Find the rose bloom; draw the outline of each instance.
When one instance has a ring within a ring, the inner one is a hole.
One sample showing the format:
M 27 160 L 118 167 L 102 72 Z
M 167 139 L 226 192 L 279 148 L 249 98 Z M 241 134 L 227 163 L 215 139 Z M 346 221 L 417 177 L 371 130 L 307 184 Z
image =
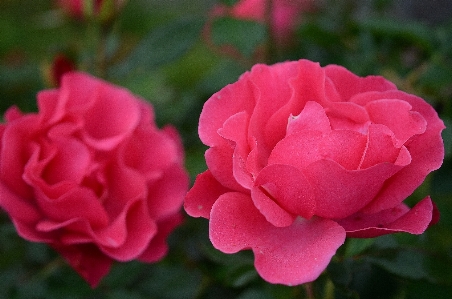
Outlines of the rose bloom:
M 92 11 L 91 12 L 83 6 L 88 2 L 85 0 L 57 0 L 57 5 L 67 12 L 70 15 L 76 18 L 82 18 L 86 16 L 85 14 L 91 15 L 98 15 L 103 7 L 103 5 L 109 5 L 108 9 L 112 9 L 116 10 L 120 8 L 124 5 L 125 0 L 92 0 Z M 111 7 L 109 2 L 114 2 Z M 110 14 L 113 14 L 113 11 L 109 11 Z
M 239 19 L 256 21 L 261 23 L 265 23 L 266 15 L 266 5 L 271 3 L 270 27 L 276 42 L 280 45 L 288 44 L 293 34 L 294 29 L 299 19 L 301 13 L 312 8 L 313 0 L 240 0 L 231 8 L 226 5 L 216 5 L 212 11 L 214 18 L 222 16 L 228 16 Z
M 145 262 L 154 262 L 161 259 L 167 252 L 166 238 L 173 229 L 182 222 L 181 208 L 188 186 L 188 176 L 183 167 L 183 151 L 181 141 L 175 129 L 169 126 L 159 130 L 155 124 L 152 106 L 126 90 L 80 72 L 71 72 L 64 75 L 59 89 L 41 91 L 37 97 L 39 112 L 23 114 L 17 107 L 11 107 L 5 114 L 6 124 L 0 124 L 0 206 L 8 213 L 20 236 L 30 241 L 47 243 L 63 256 L 76 271 L 93 287 L 107 274 L 113 261 L 128 261 L 136 259 Z
M 421 234 L 430 225 L 438 220 L 439 215 L 430 198 L 426 197 L 411 209 L 402 202 L 423 182 L 428 173 L 440 167 L 444 156 L 443 142 L 440 133 L 445 127 L 433 108 L 421 98 L 399 91 L 394 84 L 378 76 L 359 77 L 342 67 L 335 65 L 324 66 L 305 60 L 271 65 L 256 65 L 236 82 L 227 86 L 212 96 L 204 105 L 199 122 L 199 135 L 203 143 L 210 147 L 205 154 L 208 170 L 199 175 L 185 199 L 185 209 L 190 216 L 209 218 L 209 235 L 213 246 L 225 253 L 234 253 L 244 249 L 253 249 L 257 271 L 267 282 L 294 285 L 313 281 L 320 275 L 346 237 L 366 238 L 399 232 Z

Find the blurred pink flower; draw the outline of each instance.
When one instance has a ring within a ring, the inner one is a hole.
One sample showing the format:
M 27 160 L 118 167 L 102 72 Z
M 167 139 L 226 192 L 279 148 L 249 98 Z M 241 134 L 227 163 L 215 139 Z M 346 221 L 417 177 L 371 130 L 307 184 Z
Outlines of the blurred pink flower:
M 47 243 L 62 255 L 77 272 L 93 287 L 107 274 L 113 261 L 128 261 L 136 259 L 146 262 L 154 262 L 162 258 L 168 250 L 166 240 L 169 233 L 182 221 L 181 206 L 188 187 L 188 176 L 183 166 L 183 150 L 181 141 L 176 130 L 169 126 L 161 130 L 155 124 L 153 109 L 150 104 L 122 88 L 80 72 L 70 72 L 63 75 L 60 88 L 42 91 L 37 95 L 39 113 L 23 113 L 16 107 L 11 107 L 5 114 L 6 123 L 0 125 L 0 206 L 8 213 L 20 236 L 30 241 Z
M 228 7 L 227 5 L 219 5 L 215 6 L 212 12 L 212 16 L 214 17 L 228 16 L 239 19 L 256 21 L 265 24 L 267 5 L 271 3 L 270 27 L 275 41 L 280 45 L 284 45 L 291 42 L 290 41 L 293 36 L 294 30 L 301 15 L 305 11 L 312 9 L 313 5 L 313 0 L 242 0 L 232 7 Z

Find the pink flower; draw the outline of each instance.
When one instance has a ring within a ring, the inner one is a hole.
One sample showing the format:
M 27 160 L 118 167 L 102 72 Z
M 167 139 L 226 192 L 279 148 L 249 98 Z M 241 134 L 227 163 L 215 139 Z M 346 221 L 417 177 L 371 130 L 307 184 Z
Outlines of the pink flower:
M 400 91 L 390 82 L 378 76 L 358 77 L 341 66 L 331 65 L 322 68 L 318 64 L 305 60 L 276 64 L 272 66 L 256 65 L 236 82 L 215 93 L 205 104 L 199 120 L 199 135 L 203 143 L 210 147 L 205 154 L 208 170 L 198 176 L 193 187 L 186 196 L 185 209 L 190 216 L 210 218 L 209 233 L 213 246 L 227 254 L 251 248 L 255 256 L 255 266 L 260 275 L 269 282 L 290 285 L 300 284 L 315 280 L 325 268 L 346 237 L 370 237 L 399 232 L 420 234 L 431 224 L 437 221 L 438 215 L 429 196 L 410 209 L 403 202 L 423 181 L 428 173 L 440 167 L 444 156 L 443 142 L 440 134 L 444 126 L 434 109 L 421 98 Z
M 85 0 L 57 0 L 57 5 L 63 9 L 67 13 L 73 17 L 80 19 L 87 16 L 98 15 L 105 6 L 107 11 L 106 12 L 106 18 L 112 16 L 115 12 L 115 10 L 119 10 L 124 4 L 125 0 L 90 0 L 92 7 L 86 7 L 85 5 L 89 3 Z
M 225 16 L 230 16 L 238 19 L 256 21 L 265 24 L 267 6 L 266 5 L 271 3 L 270 27 L 277 43 L 281 45 L 287 44 L 291 39 L 301 13 L 308 10 L 312 7 L 312 0 L 241 0 L 231 8 L 225 5 L 219 5 L 215 6 L 212 13 L 214 17 Z
M 124 89 L 82 73 L 71 72 L 64 75 L 59 89 L 41 91 L 37 96 L 39 112 L 24 114 L 12 106 L 5 114 L 6 124 L 0 124 L 0 206 L 8 213 L 20 236 L 31 241 L 47 243 L 59 252 L 82 277 L 94 287 L 109 270 L 113 260 L 128 261 L 136 259 L 146 262 L 154 262 L 162 258 L 167 252 L 166 237 L 183 220 L 180 211 L 188 185 L 188 176 L 183 167 L 183 149 L 176 130 L 169 126 L 160 131 L 155 124 L 153 110 L 149 104 Z

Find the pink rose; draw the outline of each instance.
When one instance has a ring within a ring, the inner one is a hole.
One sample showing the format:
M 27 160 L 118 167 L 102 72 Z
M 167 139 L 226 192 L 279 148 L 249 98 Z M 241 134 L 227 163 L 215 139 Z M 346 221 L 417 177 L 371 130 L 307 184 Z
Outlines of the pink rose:
M 64 74 L 60 89 L 41 91 L 37 96 L 39 112 L 24 114 L 12 106 L 5 114 L 6 124 L 0 124 L 0 206 L 8 213 L 20 236 L 31 241 L 47 243 L 59 252 L 82 277 L 94 287 L 109 270 L 113 260 L 128 261 L 136 259 L 146 262 L 153 262 L 162 258 L 167 252 L 166 237 L 183 220 L 180 211 L 188 186 L 188 176 L 183 167 L 183 151 L 181 142 L 175 129 L 169 126 L 160 131 L 155 124 L 153 110 L 149 104 L 124 89 L 79 72 Z
M 215 93 L 205 104 L 199 121 L 199 135 L 203 143 L 210 147 L 205 154 L 208 170 L 198 176 L 193 187 L 186 196 L 185 209 L 190 216 L 210 218 L 209 235 L 214 247 L 226 253 L 234 253 L 244 249 L 252 249 L 255 256 L 255 266 L 260 275 L 269 282 L 293 285 L 316 280 L 346 237 L 371 237 L 398 232 L 420 234 L 432 223 L 437 222 L 438 214 L 428 196 L 411 209 L 402 202 L 423 182 L 428 173 L 440 167 L 444 156 L 444 149 L 441 135 L 444 125 L 433 108 L 422 99 L 398 90 L 395 85 L 379 76 L 359 77 L 340 66 L 330 65 L 322 68 L 318 64 L 305 60 L 276 64 L 272 66 L 256 65 L 236 82 Z
M 115 12 L 115 10 L 119 10 L 124 4 L 126 0 L 87 0 L 92 2 L 92 7 L 88 7 L 84 6 L 88 3 L 86 0 L 57 0 L 57 5 L 63 9 L 67 13 L 75 18 L 82 18 L 87 16 L 98 15 L 105 6 L 106 14 L 105 18 L 111 17 Z
M 272 1 L 271 13 L 270 18 L 271 22 L 270 26 L 275 39 L 278 44 L 283 45 L 288 43 L 292 37 L 296 25 L 299 17 L 302 12 L 308 10 L 312 7 L 313 1 L 311 0 L 241 0 L 231 8 L 225 5 L 219 5 L 215 6 L 212 12 L 214 17 L 225 16 L 230 16 L 239 19 L 256 21 L 261 23 L 265 23 L 267 5 Z

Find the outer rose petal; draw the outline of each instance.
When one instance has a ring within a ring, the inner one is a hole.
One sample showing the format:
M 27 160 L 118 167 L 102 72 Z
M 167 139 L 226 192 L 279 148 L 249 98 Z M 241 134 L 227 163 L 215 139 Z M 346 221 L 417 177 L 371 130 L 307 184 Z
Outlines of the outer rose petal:
M 234 176 L 234 162 L 232 158 L 234 151 L 233 146 L 228 146 L 224 147 L 212 147 L 206 150 L 205 155 L 206 163 L 209 169 L 213 176 L 217 179 L 219 183 L 230 189 L 239 191 L 246 192 L 246 190 L 243 186 L 238 183 Z
M 0 150 L 0 179 L 13 191 L 24 198 L 28 198 L 32 197 L 32 189 L 26 184 L 22 178 L 23 170 L 28 159 L 31 156 L 30 149 L 27 145 L 27 142 L 36 131 L 39 126 L 38 116 L 34 115 L 26 115 L 21 118 L 9 123 L 1 135 L 2 143 L 2 147 Z
M 151 262 L 155 262 L 161 259 L 165 256 L 168 251 L 168 246 L 166 240 L 168 236 L 178 225 L 182 223 L 183 219 L 182 214 L 173 214 L 167 218 L 162 220 L 157 223 L 158 227 L 157 233 L 152 239 L 147 249 L 137 258 L 141 261 L 150 263 Z
M 90 244 L 84 244 L 67 246 L 58 244 L 52 244 L 52 247 L 62 255 L 68 262 L 93 288 L 97 286 L 100 281 L 110 270 L 113 260 L 100 252 L 98 248 Z
M 213 246 L 226 253 L 234 253 L 243 249 L 252 249 L 255 256 L 255 266 L 260 275 L 269 282 L 290 285 L 300 284 L 315 280 L 326 267 L 336 250 L 345 241 L 345 231 L 335 222 L 327 219 L 315 218 L 308 220 L 298 219 L 290 227 L 278 228 L 267 222 L 253 204 L 249 196 L 233 192 L 222 195 L 212 207 L 209 233 Z
M 401 146 L 403 144 L 410 138 L 415 135 L 424 133 L 427 125 L 426 121 L 420 113 L 411 110 L 411 106 L 408 102 L 401 100 L 388 100 L 380 100 L 369 102 L 366 106 L 370 119 L 375 123 L 385 125 L 390 128 L 397 138 L 398 142 L 397 146 Z
M 369 238 L 397 232 L 407 232 L 413 234 L 422 234 L 432 222 L 433 219 L 434 207 L 430 197 L 427 197 L 418 203 L 410 210 L 406 205 L 402 204 L 396 207 L 373 214 L 358 213 L 339 221 L 339 224 L 343 226 L 347 232 L 347 237 L 364 238 Z
M 189 191 L 186 196 L 184 204 L 185 211 L 192 217 L 201 217 L 209 219 L 212 206 L 219 196 L 232 190 L 227 188 L 222 185 L 214 178 L 209 170 L 207 170 L 197 176 L 193 187 Z
M 200 117 L 198 130 L 201 141 L 208 146 L 213 146 L 224 143 L 223 138 L 217 134 L 217 130 L 222 127 L 224 122 L 231 116 L 239 112 L 246 111 L 250 116 L 255 104 L 253 100 L 249 100 L 254 98 L 252 86 L 248 79 L 250 73 L 246 73 L 241 76 L 241 80 L 227 86 L 216 93 L 204 104 Z M 233 97 L 234 101 L 228 100 Z
M 401 99 L 406 101 L 413 107 L 412 110 L 420 113 L 427 122 L 427 128 L 423 134 L 414 136 L 407 142 L 406 146 L 412 158 L 411 163 L 404 168 L 386 182 L 385 187 L 382 192 L 362 211 L 366 213 L 374 213 L 397 206 L 415 190 L 424 180 L 428 173 L 439 168 L 443 162 L 444 156 L 444 145 L 441 136 L 441 132 L 445 127 L 443 122 L 438 116 L 437 112 L 428 103 L 416 96 L 407 94 L 400 91 L 389 91 L 382 93 L 366 93 L 366 97 L 357 97 L 353 99 L 363 105 L 370 101 L 383 98 L 388 99 Z
M 245 188 L 249 189 L 252 185 L 252 178 L 249 172 L 247 171 L 245 161 L 250 151 L 247 139 L 248 116 L 245 112 L 240 112 L 227 119 L 223 125 L 223 127 L 218 130 L 218 134 L 233 143 L 234 152 L 232 157 L 233 161 L 233 176 L 238 183 Z
M 342 101 L 346 102 L 349 101 L 352 96 L 369 91 L 384 91 L 397 90 L 397 87 L 391 82 L 380 76 L 374 76 L 360 77 L 354 74 L 345 68 L 341 66 L 335 65 L 329 65 L 324 67 L 325 72 L 327 77 L 332 80 L 337 90 L 342 97 Z
M 0 181 L 0 204 L 1 208 L 5 210 L 12 218 L 17 230 L 19 235 L 24 238 L 28 240 L 35 241 L 39 241 L 46 239 L 44 235 L 40 233 L 35 231 L 34 227 L 36 223 L 41 217 L 40 213 L 37 210 L 35 205 L 28 200 L 23 198 L 19 196 L 11 190 Z

